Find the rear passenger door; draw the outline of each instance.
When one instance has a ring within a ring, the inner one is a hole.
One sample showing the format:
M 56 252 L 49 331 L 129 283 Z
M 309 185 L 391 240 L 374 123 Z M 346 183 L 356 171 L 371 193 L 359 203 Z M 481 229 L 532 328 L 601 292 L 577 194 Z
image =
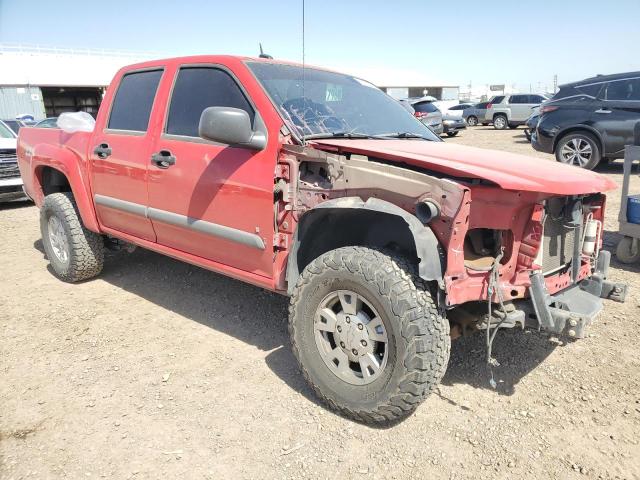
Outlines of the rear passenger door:
M 138 71 L 127 72 L 119 79 L 115 79 L 117 86 L 113 98 L 105 98 L 105 107 L 110 102 L 107 116 L 97 122 L 105 126 L 103 130 L 95 132 L 89 152 L 92 187 L 97 216 L 101 225 L 110 229 L 154 242 L 155 236 L 152 225 L 146 214 L 148 201 L 147 188 L 147 174 L 151 144 L 149 129 L 149 122 L 159 84 L 163 74 L 163 68 L 151 68 Z
M 509 100 L 511 115 L 510 122 L 524 122 L 528 118 L 530 109 L 529 103 L 529 95 L 522 95 L 512 95 Z
M 149 214 L 157 236 L 157 243 L 206 259 L 265 277 L 273 277 L 273 184 L 276 156 L 267 149 L 260 151 L 208 141 L 198 136 L 199 121 L 204 108 L 217 106 L 238 108 L 247 111 L 253 124 L 261 120 L 253 103 L 232 72 L 222 65 L 193 65 L 183 65 L 177 70 L 164 117 L 164 126 L 149 157 L 165 156 L 172 159 L 165 164 L 152 162 L 149 167 Z
M 634 140 L 634 127 L 640 120 L 640 78 L 627 79 L 609 82 L 601 95 L 604 99 L 597 102 L 598 106 L 594 113 L 593 119 L 602 133 L 607 154 L 618 156 L 622 154 L 625 146 L 633 144 Z

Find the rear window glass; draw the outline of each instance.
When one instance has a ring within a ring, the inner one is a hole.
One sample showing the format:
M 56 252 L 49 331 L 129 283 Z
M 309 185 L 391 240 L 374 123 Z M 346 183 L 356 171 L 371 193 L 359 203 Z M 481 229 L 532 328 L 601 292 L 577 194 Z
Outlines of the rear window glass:
M 430 102 L 419 102 L 421 103 L 416 103 L 411 106 L 414 108 L 415 112 L 424 113 L 433 113 L 438 111 L 437 107 Z
M 483 102 L 475 105 L 475 108 L 480 109 L 486 109 L 489 102 Z
M 495 97 L 488 103 L 497 104 L 501 103 L 504 99 L 506 97 L 502 96 L 497 96 Z
M 602 84 L 592 84 L 590 85 L 580 86 L 576 89 L 578 93 L 583 93 L 592 97 L 597 97 L 602 87 Z
M 153 71 L 136 72 L 127 74 L 122 78 L 114 99 L 108 124 L 109 129 L 145 132 L 147 129 L 150 115 L 159 82 L 163 72 L 162 70 L 151 70 Z

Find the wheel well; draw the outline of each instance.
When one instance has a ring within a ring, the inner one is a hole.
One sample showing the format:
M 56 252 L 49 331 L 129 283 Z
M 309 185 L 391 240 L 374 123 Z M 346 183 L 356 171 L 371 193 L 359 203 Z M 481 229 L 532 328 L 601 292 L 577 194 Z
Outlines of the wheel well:
M 67 178 L 62 172 L 51 167 L 43 167 L 40 172 L 39 177 L 41 187 L 44 195 L 48 195 L 52 193 L 63 192 L 72 192 L 71 187 Z
M 301 273 L 306 266 L 319 256 L 331 250 L 347 246 L 363 246 L 381 249 L 389 249 L 401 254 L 406 257 L 408 261 L 418 263 L 418 259 L 414 239 L 407 223 L 402 217 L 395 215 L 378 211 L 342 208 L 325 208 L 311 211 L 305 215 L 299 227 L 298 234 L 299 246 L 295 260 L 297 264 L 297 274 Z
M 493 117 L 494 121 L 497 117 L 502 116 L 508 121 L 508 117 L 506 113 L 500 112 L 493 114 Z
M 553 153 L 561 139 L 568 135 L 576 132 L 581 133 L 587 134 L 594 138 L 598 146 L 600 153 L 601 158 L 605 156 L 603 149 L 603 144 L 602 140 L 597 133 L 589 129 L 584 127 L 576 126 L 577 127 L 572 127 L 565 130 L 555 137 L 553 144 Z

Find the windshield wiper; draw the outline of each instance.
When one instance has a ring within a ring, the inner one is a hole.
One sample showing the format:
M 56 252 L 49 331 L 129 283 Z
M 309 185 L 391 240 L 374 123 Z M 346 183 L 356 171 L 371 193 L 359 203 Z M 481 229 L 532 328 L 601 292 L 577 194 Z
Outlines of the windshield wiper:
M 389 137 L 383 136 L 372 135 L 356 132 L 352 132 L 341 131 L 337 132 L 332 132 L 311 134 L 303 136 L 304 140 L 318 139 L 337 138 L 360 139 L 386 139 Z
M 428 141 L 432 141 L 432 140 L 419 134 L 414 133 L 410 132 L 397 132 L 395 133 L 382 134 L 378 136 L 384 138 L 398 138 L 402 139 L 407 138 L 418 138 L 423 139 Z

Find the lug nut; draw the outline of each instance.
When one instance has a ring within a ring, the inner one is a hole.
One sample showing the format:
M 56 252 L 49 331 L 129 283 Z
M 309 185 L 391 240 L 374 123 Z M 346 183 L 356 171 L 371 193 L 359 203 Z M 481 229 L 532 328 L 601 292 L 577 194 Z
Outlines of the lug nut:
M 341 326 L 337 326 L 337 331 L 339 332 L 343 331 L 342 330 Z
M 352 349 L 352 354 L 354 355 L 358 355 L 358 351 L 356 349 Z
M 340 342 L 340 344 L 341 348 L 345 348 L 345 343 L 344 342 Z
M 350 323 L 350 318 L 348 315 L 346 318 L 346 323 Z
M 367 346 L 367 342 L 365 340 L 361 340 L 361 344 L 364 348 L 365 347 Z
M 363 330 L 363 324 L 358 324 L 358 328 L 359 330 Z

